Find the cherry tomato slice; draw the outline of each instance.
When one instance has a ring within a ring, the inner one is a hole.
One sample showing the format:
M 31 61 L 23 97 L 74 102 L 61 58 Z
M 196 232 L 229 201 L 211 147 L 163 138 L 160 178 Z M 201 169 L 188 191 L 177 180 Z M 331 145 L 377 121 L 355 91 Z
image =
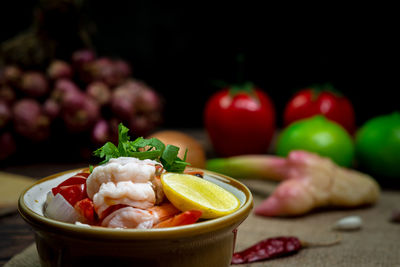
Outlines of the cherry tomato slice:
M 89 224 L 94 224 L 96 220 L 95 215 L 94 205 L 93 201 L 88 198 L 87 198 L 77 201 L 74 207 L 77 211 L 79 213 L 87 220 Z
M 73 206 L 80 200 L 81 200 L 88 197 L 86 191 L 86 184 L 77 184 L 73 185 L 61 186 L 60 189 L 59 194 L 60 194 Z

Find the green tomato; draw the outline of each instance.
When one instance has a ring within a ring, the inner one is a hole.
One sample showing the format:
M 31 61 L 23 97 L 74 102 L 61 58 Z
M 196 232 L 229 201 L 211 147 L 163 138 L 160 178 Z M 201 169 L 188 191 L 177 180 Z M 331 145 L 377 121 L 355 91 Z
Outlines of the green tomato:
M 400 113 L 396 112 L 395 113 L 376 117 L 369 120 L 359 129 L 356 135 L 356 157 L 361 167 L 364 168 L 374 174 L 392 178 L 396 177 L 400 179 Z
M 349 167 L 352 165 L 354 156 L 354 146 L 352 138 L 343 127 L 332 121 L 328 120 L 323 116 L 319 115 L 310 118 L 297 121 L 291 124 L 283 130 L 278 139 L 277 146 L 277 154 L 281 156 L 287 156 L 290 151 L 295 150 L 304 150 L 316 153 L 322 156 L 328 157 L 341 166 Z

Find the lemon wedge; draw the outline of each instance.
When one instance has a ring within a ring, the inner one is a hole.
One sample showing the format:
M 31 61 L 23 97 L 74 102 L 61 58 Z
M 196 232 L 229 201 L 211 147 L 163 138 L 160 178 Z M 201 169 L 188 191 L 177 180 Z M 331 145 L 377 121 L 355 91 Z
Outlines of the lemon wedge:
M 169 201 L 179 209 L 182 211 L 193 210 L 199 210 L 203 212 L 201 218 L 207 219 L 220 217 L 231 213 L 238 209 L 240 205 L 240 201 L 231 193 L 223 188 L 213 183 L 193 175 L 173 173 L 166 173 L 161 176 L 161 180 L 164 192 Z

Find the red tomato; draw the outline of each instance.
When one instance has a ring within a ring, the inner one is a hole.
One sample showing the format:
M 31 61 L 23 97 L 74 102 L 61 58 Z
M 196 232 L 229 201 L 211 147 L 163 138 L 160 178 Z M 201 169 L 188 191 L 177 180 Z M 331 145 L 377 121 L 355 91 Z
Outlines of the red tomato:
M 95 222 L 95 214 L 94 205 L 93 201 L 88 198 L 87 198 L 77 201 L 74 207 L 82 216 L 88 220 L 88 222 L 93 223 Z
M 227 88 L 218 92 L 211 97 L 206 104 L 204 115 L 205 126 L 215 151 L 221 156 L 225 157 L 244 154 L 266 153 L 271 140 L 275 130 L 275 109 L 268 95 L 259 89 L 255 88 L 248 88 L 245 90 L 231 89 Z
M 86 188 L 85 184 L 74 184 L 76 185 L 72 185 L 64 186 L 60 187 L 61 190 L 59 192 L 65 199 L 67 201 L 73 206 L 80 200 L 87 198 Z
M 56 187 L 52 188 L 52 191 L 53 195 L 60 194 L 73 206 L 74 206 L 76 202 L 85 198 L 87 198 L 86 187 L 86 178 L 87 178 L 89 174 L 85 173 L 79 173 L 75 175 L 66 180 L 61 183 Z
M 351 134 L 355 131 L 355 116 L 353 107 L 350 101 L 345 97 L 330 91 L 322 89 L 321 91 L 315 90 L 311 88 L 307 88 L 300 91 L 295 94 L 286 105 L 284 113 L 284 122 L 285 126 L 297 120 L 313 116 L 318 114 L 322 114 L 327 118 L 340 124 Z
M 75 177 L 75 176 L 66 180 L 60 184 L 56 187 L 52 188 L 53 195 L 55 195 L 61 191 L 61 187 L 62 187 L 79 184 L 86 184 L 86 180 L 85 178 Z

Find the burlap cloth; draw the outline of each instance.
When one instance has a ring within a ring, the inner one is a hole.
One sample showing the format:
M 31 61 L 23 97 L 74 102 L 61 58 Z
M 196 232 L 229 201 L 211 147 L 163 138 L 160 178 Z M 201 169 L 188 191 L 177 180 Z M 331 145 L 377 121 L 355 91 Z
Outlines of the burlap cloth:
M 252 214 L 242 223 L 238 230 L 236 249 L 238 251 L 252 245 L 256 242 L 265 238 L 284 235 L 296 236 L 305 241 L 319 243 L 333 241 L 339 234 L 342 240 L 340 244 L 329 247 L 319 247 L 303 249 L 295 255 L 241 266 L 342 266 L 350 267 L 371 266 L 400 266 L 400 225 L 388 222 L 393 210 L 400 207 L 400 192 L 390 191 L 384 191 L 379 201 L 375 206 L 360 209 L 342 210 L 327 210 L 315 212 L 302 217 L 292 218 L 273 218 L 259 217 Z M 35 246 L 31 245 L 21 253 L 13 257 L 5 266 L 40 266 Z M 332 226 L 338 219 L 351 215 L 359 215 L 363 220 L 362 230 L 349 232 L 339 232 L 332 230 Z M 272 183 L 257 181 L 244 181 L 252 191 L 256 205 L 268 195 L 276 185 Z

